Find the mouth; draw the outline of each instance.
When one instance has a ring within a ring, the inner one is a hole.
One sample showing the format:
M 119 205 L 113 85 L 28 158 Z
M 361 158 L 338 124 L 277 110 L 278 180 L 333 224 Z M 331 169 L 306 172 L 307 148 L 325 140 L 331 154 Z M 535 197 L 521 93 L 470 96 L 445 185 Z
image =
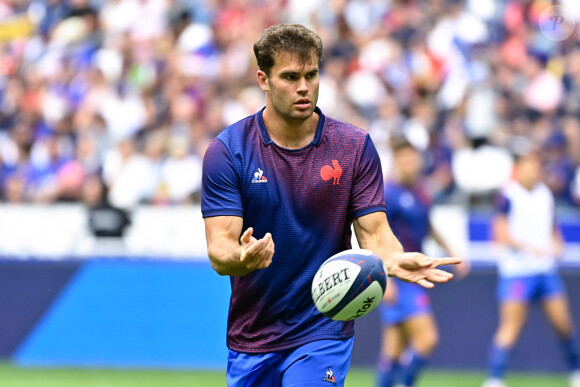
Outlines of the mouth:
M 310 107 L 311 103 L 309 99 L 305 98 L 301 98 L 294 103 L 294 105 L 300 109 L 306 109 Z

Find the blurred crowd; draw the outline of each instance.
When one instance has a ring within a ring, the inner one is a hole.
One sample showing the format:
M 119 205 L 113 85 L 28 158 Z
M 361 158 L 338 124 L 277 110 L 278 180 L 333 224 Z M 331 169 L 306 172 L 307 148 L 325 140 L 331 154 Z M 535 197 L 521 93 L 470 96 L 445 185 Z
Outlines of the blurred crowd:
M 319 105 L 325 114 L 352 123 L 369 131 L 379 150 L 387 178 L 390 170 L 390 137 L 403 135 L 425 154 L 425 185 L 437 202 L 484 201 L 511 176 L 512 154 L 537 149 L 542 153 L 546 182 L 561 205 L 580 204 L 580 27 L 561 42 L 544 36 L 538 27 L 544 10 L 553 2 L 533 0 L 73 0 L 0 0 L 0 201 L 16 203 L 45 203 L 87 200 L 85 185 L 97 178 L 103 182 L 103 195 L 116 207 L 129 209 L 141 203 L 160 204 L 198 202 L 201 182 L 201 159 L 210 140 L 226 126 L 262 108 L 264 93 L 257 87 L 252 46 L 264 28 L 278 22 L 300 22 L 319 32 L 325 44 Z M 576 0 L 560 1 L 566 8 L 566 20 L 580 21 L 580 3 Z

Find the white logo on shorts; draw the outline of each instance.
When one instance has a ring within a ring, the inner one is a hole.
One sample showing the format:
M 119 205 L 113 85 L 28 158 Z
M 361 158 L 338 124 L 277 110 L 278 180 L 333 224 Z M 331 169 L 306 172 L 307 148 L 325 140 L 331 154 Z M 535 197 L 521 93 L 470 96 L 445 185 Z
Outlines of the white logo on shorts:
M 323 381 L 325 381 L 329 382 L 333 384 L 336 384 L 336 380 L 334 376 L 333 377 L 333 372 L 329 366 L 328 371 L 326 371 L 325 378 L 324 376 Z

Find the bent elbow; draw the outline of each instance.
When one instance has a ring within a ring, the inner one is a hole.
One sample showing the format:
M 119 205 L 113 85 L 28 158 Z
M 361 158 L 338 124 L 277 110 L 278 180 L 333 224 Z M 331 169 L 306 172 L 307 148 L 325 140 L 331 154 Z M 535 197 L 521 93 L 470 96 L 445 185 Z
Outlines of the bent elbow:
M 222 264 L 220 264 L 220 262 L 218 258 L 211 250 L 207 252 L 209 253 L 208 254 L 210 262 L 212 268 L 217 274 L 221 276 L 225 275 L 224 268 Z
M 220 276 L 236 276 L 248 274 L 247 273 L 239 262 L 239 258 L 236 259 L 235 253 L 230 255 L 229 252 L 225 252 L 217 246 L 214 249 L 210 246 L 208 249 L 208 255 L 212 269 Z
M 228 275 L 228 274 L 224 268 L 223 265 L 221 265 L 215 261 L 210 258 L 211 266 L 214 271 L 219 275 L 221 276 L 225 276 Z

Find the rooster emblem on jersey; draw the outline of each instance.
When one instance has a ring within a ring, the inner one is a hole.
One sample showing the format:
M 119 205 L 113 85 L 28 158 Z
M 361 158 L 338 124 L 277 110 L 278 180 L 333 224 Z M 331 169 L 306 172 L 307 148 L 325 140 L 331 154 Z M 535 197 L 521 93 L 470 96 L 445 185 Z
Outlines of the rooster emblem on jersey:
M 332 160 L 332 166 L 328 165 L 325 165 L 321 168 L 320 173 L 323 180 L 327 181 L 333 178 L 333 185 L 339 185 L 341 175 L 343 171 L 337 160 Z

